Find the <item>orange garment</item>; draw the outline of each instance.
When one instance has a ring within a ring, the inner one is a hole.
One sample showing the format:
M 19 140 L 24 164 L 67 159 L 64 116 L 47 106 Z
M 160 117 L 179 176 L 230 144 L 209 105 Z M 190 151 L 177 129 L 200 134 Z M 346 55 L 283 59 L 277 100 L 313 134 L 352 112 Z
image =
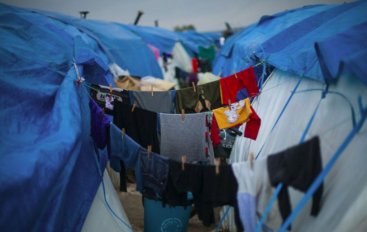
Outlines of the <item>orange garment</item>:
M 248 121 L 250 116 L 252 113 L 249 97 L 245 99 L 235 103 L 233 103 L 229 106 L 225 107 L 223 107 L 213 110 L 213 112 L 217 122 L 219 128 L 222 129 L 230 128 L 241 124 Z

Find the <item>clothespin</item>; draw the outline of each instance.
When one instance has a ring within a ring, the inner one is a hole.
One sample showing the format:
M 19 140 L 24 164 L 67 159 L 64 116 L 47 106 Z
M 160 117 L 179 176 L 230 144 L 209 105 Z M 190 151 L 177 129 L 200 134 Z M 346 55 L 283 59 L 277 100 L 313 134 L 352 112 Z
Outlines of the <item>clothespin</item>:
M 184 156 L 181 156 L 181 166 L 183 172 L 185 169 L 185 164 L 187 160 L 187 156 L 186 155 L 182 155 Z
M 109 84 L 109 92 L 112 96 L 112 84 Z
M 126 133 L 126 129 L 124 128 L 123 127 L 121 131 L 122 135 L 122 138 L 123 140 Z
M 236 79 L 238 79 L 237 74 L 236 72 L 235 74 L 234 74 Z
M 194 82 L 192 82 L 192 86 L 195 93 L 196 91 L 196 87 Z
M 221 164 L 220 158 L 215 158 L 214 161 L 215 167 L 215 171 L 216 175 L 219 175 L 220 169 L 220 162 Z
M 147 152 L 148 158 L 149 160 L 151 155 L 152 149 L 152 145 L 148 145 L 147 148 Z
M 248 162 L 249 165 L 252 170 L 253 168 L 253 164 L 254 156 L 252 152 L 250 153 L 249 153 L 247 162 Z
M 153 96 L 154 95 L 153 90 L 153 85 L 151 85 L 151 96 Z
M 231 101 L 232 100 L 228 99 L 228 106 L 231 106 Z
M 131 112 L 134 112 L 135 108 L 137 104 L 135 100 L 134 102 L 131 110 Z
M 185 118 L 185 110 L 183 109 L 181 109 L 181 118 L 183 122 Z

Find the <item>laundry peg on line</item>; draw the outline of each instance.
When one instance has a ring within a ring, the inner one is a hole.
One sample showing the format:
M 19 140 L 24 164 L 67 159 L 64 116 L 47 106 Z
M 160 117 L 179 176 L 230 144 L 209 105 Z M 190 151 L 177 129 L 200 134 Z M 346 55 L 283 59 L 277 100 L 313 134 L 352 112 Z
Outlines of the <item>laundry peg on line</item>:
M 151 96 L 154 96 L 153 89 L 153 85 L 151 85 Z
M 152 145 L 148 145 L 147 148 L 147 153 L 148 159 L 150 159 L 152 150 Z
M 234 74 L 236 79 L 238 79 L 237 73 Z
M 231 106 L 231 101 L 232 100 L 228 99 L 228 106 Z
M 214 161 L 215 167 L 215 171 L 216 175 L 219 175 L 220 171 L 220 165 L 221 163 L 220 158 L 215 158 Z
M 185 155 L 181 156 L 181 166 L 183 172 L 185 169 L 185 164 L 187 161 L 187 157 L 188 156 Z
M 183 122 L 185 118 L 185 110 L 183 109 L 181 109 L 181 118 Z
M 134 102 L 131 110 L 131 112 L 134 112 L 135 108 L 137 104 L 135 100 Z
M 253 169 L 253 164 L 254 156 L 252 152 L 250 153 L 249 153 L 247 161 L 251 169 Z
M 194 82 L 192 82 L 192 86 L 195 93 L 196 91 L 196 87 Z

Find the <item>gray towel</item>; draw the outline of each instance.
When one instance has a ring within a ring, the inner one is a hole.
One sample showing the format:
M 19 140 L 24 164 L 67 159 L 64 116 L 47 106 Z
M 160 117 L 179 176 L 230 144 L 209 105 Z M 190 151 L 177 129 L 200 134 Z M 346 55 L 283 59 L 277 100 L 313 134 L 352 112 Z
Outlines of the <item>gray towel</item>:
M 160 113 L 173 113 L 175 108 L 174 103 L 175 102 L 173 98 L 174 98 L 175 94 L 170 91 L 161 91 L 157 92 L 157 91 L 153 92 L 153 96 L 152 97 L 152 92 L 140 91 L 134 91 L 133 94 L 134 99 L 136 102 L 138 107 L 146 110 L 155 112 Z
M 181 156 L 186 155 L 189 163 L 200 161 L 211 161 L 213 156 L 209 132 L 206 122 L 206 113 L 190 114 L 184 115 L 184 121 L 180 114 L 166 114 L 160 113 L 161 137 L 161 154 L 177 161 L 181 162 Z

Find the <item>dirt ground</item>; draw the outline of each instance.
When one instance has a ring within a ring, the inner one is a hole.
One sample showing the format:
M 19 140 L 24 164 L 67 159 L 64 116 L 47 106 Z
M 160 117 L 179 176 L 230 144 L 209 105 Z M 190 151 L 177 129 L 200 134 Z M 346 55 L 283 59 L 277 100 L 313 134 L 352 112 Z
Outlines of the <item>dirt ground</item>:
M 144 209 L 142 203 L 141 194 L 135 190 L 135 185 L 132 184 L 128 186 L 128 192 L 119 192 L 119 196 L 125 211 L 133 228 L 135 232 L 144 232 Z M 187 232 L 206 232 L 215 231 L 215 224 L 209 227 L 204 226 L 201 221 L 197 218 L 197 214 L 189 220 L 188 228 Z M 215 209 L 215 217 L 217 223 L 219 220 L 219 209 Z

